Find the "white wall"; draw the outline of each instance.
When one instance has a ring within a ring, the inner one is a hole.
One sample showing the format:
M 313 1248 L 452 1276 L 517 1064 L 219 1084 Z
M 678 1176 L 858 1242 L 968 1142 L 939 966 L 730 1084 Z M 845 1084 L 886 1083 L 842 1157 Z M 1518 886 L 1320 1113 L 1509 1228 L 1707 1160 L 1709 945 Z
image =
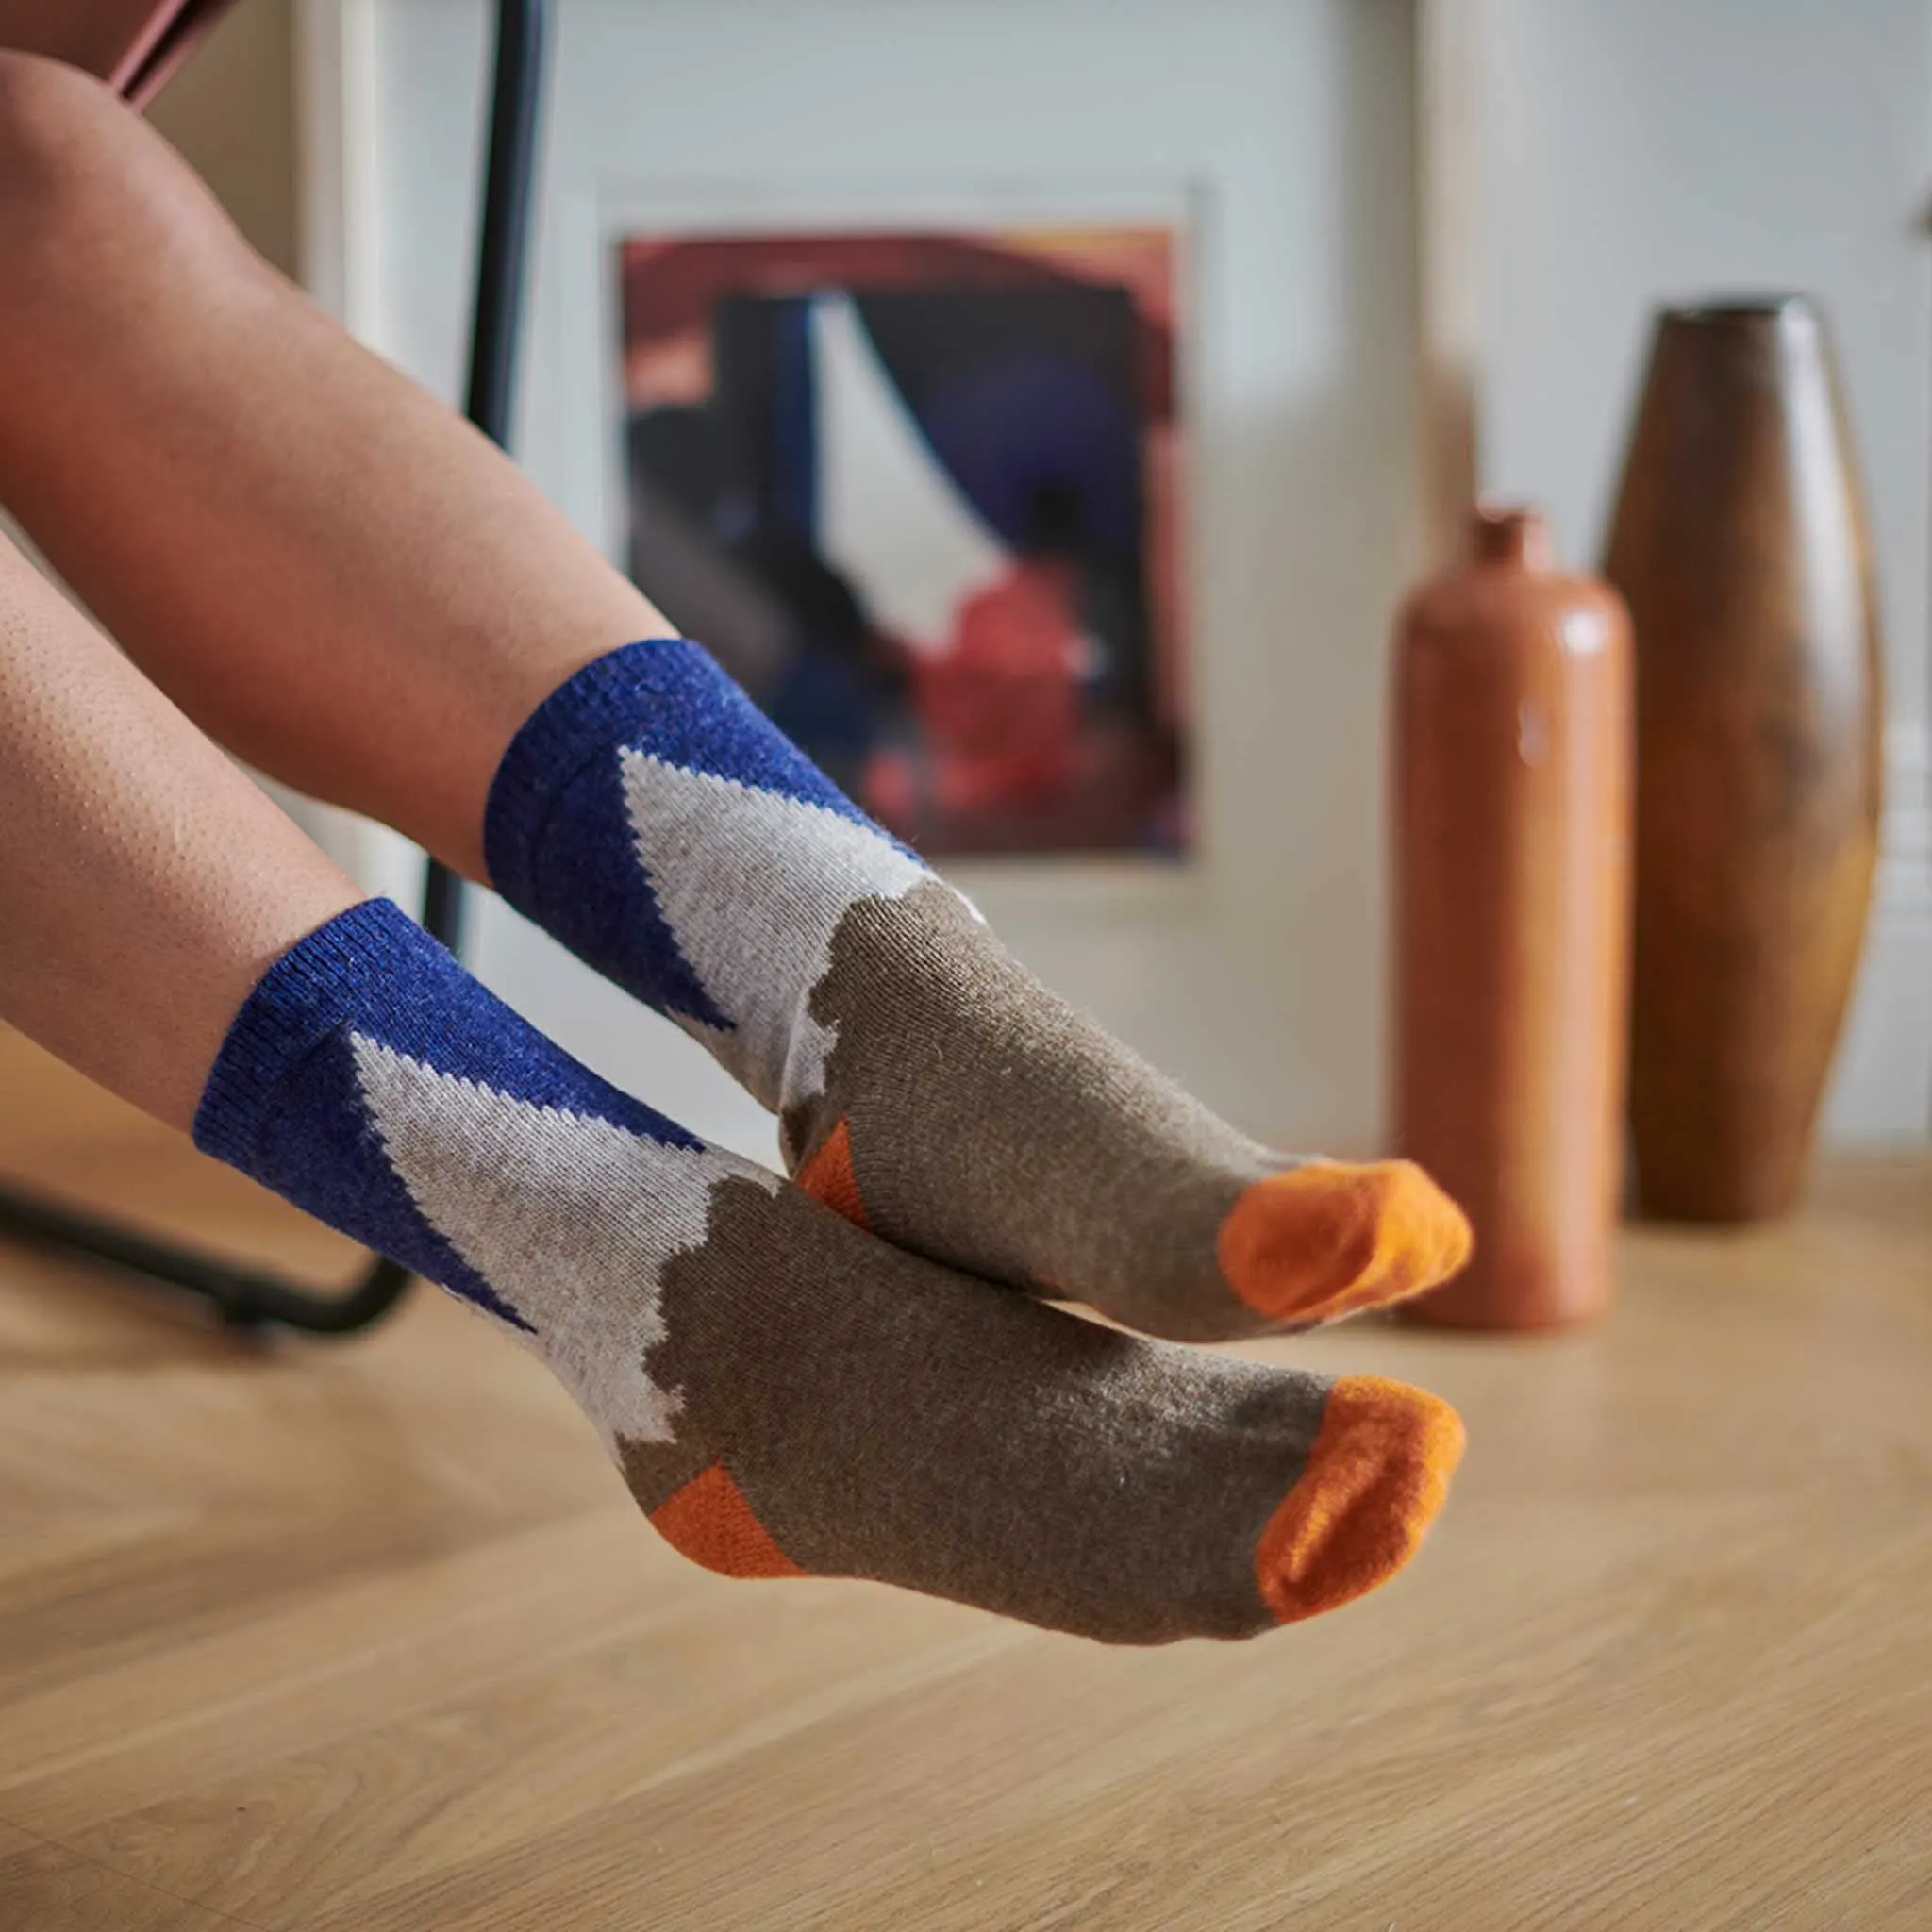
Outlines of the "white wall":
M 1804 290 L 1822 299 L 1835 333 L 1870 502 L 1887 638 L 1890 713 L 1888 849 L 1864 974 L 1829 1108 L 1828 1128 L 1840 1139 L 1924 1135 L 1932 1120 L 1932 837 L 1927 762 L 1928 580 L 1932 568 L 1932 248 L 1925 226 L 1932 176 L 1932 7 L 1924 0 L 1491 0 L 1483 45 L 1488 141 L 1483 183 L 1482 468 L 1486 488 L 1544 502 L 1570 558 L 1591 562 L 1600 555 L 1656 303 L 1723 292 Z
M 251 243 L 285 274 L 296 272 L 298 249 L 291 0 L 252 0 L 228 11 L 148 109 L 148 118 L 207 181 Z
M 859 180 L 1046 192 L 1134 184 L 1191 192 L 1200 208 L 1192 397 L 1197 455 L 1196 603 L 1208 856 L 1184 883 L 1048 871 L 967 880 L 1025 958 L 1237 1118 L 1291 1144 L 1366 1145 L 1377 1134 L 1382 1089 L 1382 705 L 1387 615 L 1413 564 L 1412 34 L 1410 0 L 571 0 L 561 9 L 522 447 L 531 473 L 598 539 L 610 528 L 599 407 L 609 364 L 583 252 L 605 207 L 646 192 L 796 195 Z M 1932 0 L 1488 0 L 1484 168 L 1485 484 L 1546 504 L 1573 559 L 1596 557 L 1653 302 L 1724 288 L 1798 287 L 1822 295 L 1836 324 L 1874 515 L 1894 716 L 1885 890 L 1829 1115 L 1838 1138 L 1924 1136 L 1932 1097 L 1932 852 L 1925 750 L 1928 529 L 1932 529 L 1932 287 L 1921 225 L 1932 151 Z M 377 343 L 447 396 L 457 393 L 470 254 L 485 8 L 471 0 L 341 0 L 369 67 L 368 143 L 351 155 L 351 311 Z M 581 1054 L 706 1130 L 763 1152 L 769 1133 L 686 1041 L 632 1009 L 499 908 L 484 908 L 474 954 L 485 976 Z
M 910 202 L 985 192 L 1042 210 L 1112 192 L 1191 194 L 1198 211 L 1190 396 L 1196 431 L 1195 608 L 1208 856 L 1178 879 L 1136 869 L 972 873 L 967 885 L 1025 958 L 1242 1121 L 1293 1144 L 1363 1145 L 1376 1135 L 1381 1098 L 1381 722 L 1385 623 L 1412 555 L 1410 8 L 1394 0 L 574 0 L 562 7 L 541 214 L 541 278 L 523 411 L 522 453 L 532 475 L 600 540 L 608 528 L 599 409 L 612 346 L 595 310 L 597 208 L 648 191 L 837 201 L 902 186 Z M 457 393 L 471 241 L 482 8 L 470 0 L 382 0 L 374 16 L 375 234 L 364 323 L 380 346 L 446 396 Z M 770 1131 L 691 1049 L 492 906 L 480 918 L 474 955 L 483 974 L 580 1053 L 700 1127 L 758 1151 Z

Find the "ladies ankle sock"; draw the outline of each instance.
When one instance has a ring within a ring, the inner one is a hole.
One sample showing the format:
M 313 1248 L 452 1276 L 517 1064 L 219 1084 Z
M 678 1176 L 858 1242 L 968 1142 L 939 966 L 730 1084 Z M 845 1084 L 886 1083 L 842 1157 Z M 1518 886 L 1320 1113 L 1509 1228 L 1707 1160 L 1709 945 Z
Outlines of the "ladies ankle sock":
M 547 1362 L 587 1414 L 649 1519 L 684 1554 L 731 1576 L 869 1576 L 1108 1641 L 1151 1642 L 1191 1635 L 1239 1637 L 1345 1602 L 1401 1567 L 1441 1504 L 1461 1441 L 1454 1412 L 1424 1392 L 1367 1376 L 1329 1381 L 1141 1341 L 949 1272 L 874 1240 L 780 1178 L 705 1143 L 598 1079 L 505 1008 L 396 908 L 379 900 L 353 908 L 293 946 L 265 975 L 232 1024 L 194 1122 L 197 1143 L 322 1219 L 427 1275 L 494 1320 Z
M 1419 1168 L 1401 1160 L 1362 1165 L 1283 1158 L 1234 1130 L 1023 971 L 962 898 L 861 813 L 766 720 L 699 646 L 672 639 L 618 649 L 582 669 L 537 709 L 504 756 L 488 805 L 484 841 L 491 879 L 508 901 L 596 968 L 693 1033 L 779 1119 L 786 1163 L 803 1187 L 891 1242 L 985 1277 L 1079 1300 L 1148 1333 L 1203 1341 L 1318 1322 L 1421 1292 L 1455 1273 L 1470 1251 L 1467 1221 Z

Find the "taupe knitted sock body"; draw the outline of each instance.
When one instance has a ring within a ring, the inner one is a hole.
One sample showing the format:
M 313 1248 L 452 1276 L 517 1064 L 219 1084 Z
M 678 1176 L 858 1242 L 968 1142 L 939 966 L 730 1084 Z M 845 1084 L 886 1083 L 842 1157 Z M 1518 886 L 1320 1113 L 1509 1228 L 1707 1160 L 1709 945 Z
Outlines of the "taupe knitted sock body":
M 869 821 L 770 725 L 696 645 L 671 640 L 616 651 L 584 669 L 537 709 L 506 754 L 490 799 L 485 841 L 492 879 L 510 901 L 591 963 L 678 1021 L 780 1118 L 786 1160 L 803 1186 L 892 1243 L 989 1278 L 1089 1303 L 1143 1332 L 1208 1340 L 1309 1324 L 1414 1294 L 1453 1274 L 1469 1252 L 1466 1221 L 1419 1169 L 1403 1161 L 1357 1166 L 1278 1155 L 1230 1127 L 1022 971 L 961 897 Z

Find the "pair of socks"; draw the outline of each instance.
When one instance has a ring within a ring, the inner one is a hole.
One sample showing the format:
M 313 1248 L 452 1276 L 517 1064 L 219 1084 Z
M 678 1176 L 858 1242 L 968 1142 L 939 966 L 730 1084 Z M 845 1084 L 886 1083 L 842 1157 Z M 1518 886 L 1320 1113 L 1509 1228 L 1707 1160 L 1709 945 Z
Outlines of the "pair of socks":
M 1234 1132 L 1019 970 L 968 904 L 845 800 L 691 643 L 664 640 L 598 658 L 539 708 L 506 754 L 489 802 L 484 845 L 493 884 L 583 958 L 695 1034 L 774 1112 L 794 1184 L 712 1147 L 592 1075 L 502 1006 L 385 901 L 356 907 L 292 947 L 249 997 L 215 1062 L 195 1124 L 198 1144 L 469 1301 L 541 1355 L 579 1401 L 653 1524 L 682 1553 L 725 1574 L 870 1576 L 1112 1641 L 1243 1636 L 1348 1601 L 1401 1567 L 1441 1505 L 1462 1436 L 1445 1404 L 1397 1383 L 1274 1370 L 1100 1326 L 1041 1299 L 1078 1298 L 1144 1334 L 1198 1341 L 1306 1324 L 1420 1291 L 1458 1266 L 1469 1245 L 1463 1218 L 1412 1165 L 1286 1160 Z

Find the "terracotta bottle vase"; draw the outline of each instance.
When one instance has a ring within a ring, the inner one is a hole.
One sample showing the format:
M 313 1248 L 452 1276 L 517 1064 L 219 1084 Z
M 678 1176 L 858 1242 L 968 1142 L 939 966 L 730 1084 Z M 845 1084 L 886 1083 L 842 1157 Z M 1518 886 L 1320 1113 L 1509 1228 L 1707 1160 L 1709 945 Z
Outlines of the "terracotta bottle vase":
M 1476 1238 L 1474 1260 L 1457 1280 L 1409 1307 L 1414 1320 L 1469 1327 L 1541 1329 L 1591 1319 L 1611 1297 L 1610 1239 L 1621 1198 L 1629 880 L 1631 656 L 1626 612 L 1603 584 L 1557 572 L 1542 520 L 1525 511 L 1482 511 L 1476 518 L 1471 559 L 1416 591 L 1400 617 L 1396 675 L 1397 1136 L 1401 1152 L 1422 1162 L 1470 1213 Z
M 1877 848 L 1880 775 L 1879 649 L 1865 527 L 1828 341 L 1815 308 L 1793 298 L 1662 313 L 1627 460 L 1606 569 L 1632 608 L 1639 670 L 1631 1117 L 1639 1203 L 1656 1216 L 1708 1222 L 1744 1222 L 1779 1213 L 1794 1199 L 1861 947 Z

